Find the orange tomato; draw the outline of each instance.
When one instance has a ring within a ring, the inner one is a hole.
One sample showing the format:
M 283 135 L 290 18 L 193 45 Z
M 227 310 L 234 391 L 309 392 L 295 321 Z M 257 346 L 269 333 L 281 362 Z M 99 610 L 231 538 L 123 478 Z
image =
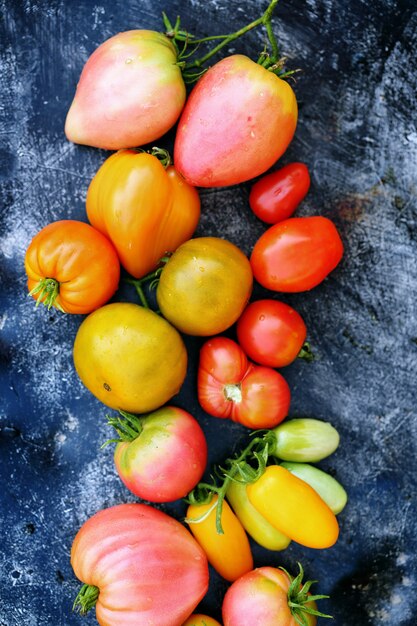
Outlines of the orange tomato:
M 61 220 L 47 225 L 32 239 L 25 256 L 25 268 L 28 278 L 28 287 L 30 294 L 39 302 L 43 302 L 49 309 L 53 306 L 67 313 L 86 314 L 100 307 L 108 301 L 117 289 L 120 275 L 120 264 L 115 250 L 111 242 L 102 234 L 88 224 L 73 220 Z
M 253 561 L 249 541 L 242 525 L 227 503 L 223 501 L 221 520 L 223 534 L 218 533 L 216 527 L 216 510 L 217 496 L 213 496 L 209 503 L 200 505 L 192 504 L 188 507 L 186 520 L 192 533 L 206 554 L 209 562 L 222 577 L 229 581 L 233 581 L 252 569 Z
M 141 278 L 155 268 L 160 260 L 166 253 L 175 251 L 178 246 L 190 238 L 197 226 L 200 215 L 200 201 L 197 191 L 182 178 L 173 166 L 165 167 L 155 155 L 133 150 L 121 150 L 108 158 L 99 169 L 89 186 L 86 205 L 88 218 L 91 224 L 105 235 L 113 242 L 123 266 L 134 277 Z
M 213 618 L 202 614 L 192 614 L 186 621 L 182 626 L 222 626 L 219 622 Z

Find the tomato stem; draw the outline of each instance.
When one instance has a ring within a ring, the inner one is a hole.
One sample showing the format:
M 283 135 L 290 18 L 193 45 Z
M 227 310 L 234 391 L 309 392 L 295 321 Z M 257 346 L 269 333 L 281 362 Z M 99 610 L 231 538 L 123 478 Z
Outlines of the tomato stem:
M 113 417 L 109 415 L 106 415 L 108 425 L 113 427 L 116 431 L 119 437 L 107 440 L 101 447 L 102 449 L 111 443 L 131 442 L 136 439 L 141 433 L 143 429 L 143 425 L 142 420 L 143 418 L 122 410 L 119 410 L 120 417 Z
M 64 309 L 56 299 L 58 297 L 60 289 L 60 283 L 54 278 L 42 278 L 28 294 L 28 296 L 33 296 L 37 295 L 36 302 L 36 306 L 37 308 L 41 302 L 49 311 L 53 305 L 62 312 L 65 313 Z
M 82 615 L 86 615 L 96 604 L 100 593 L 99 588 L 93 585 L 84 584 L 81 588 L 78 594 L 75 599 L 72 609 L 78 612 Z
M 154 146 L 148 152 L 153 156 L 154 156 L 158 159 L 165 169 L 172 165 L 172 159 L 170 153 L 165 149 Z
M 295 621 L 301 626 L 308 626 L 306 614 L 332 619 L 333 616 L 325 614 L 309 606 L 309 604 L 318 600 L 330 598 L 326 595 L 311 595 L 309 592 L 311 586 L 318 581 L 310 580 L 303 583 L 304 571 L 302 566 L 298 561 L 299 572 L 296 577 L 291 576 L 283 566 L 279 568 L 287 575 L 291 582 L 287 594 L 288 606 Z
M 305 360 L 307 362 L 311 362 L 315 360 L 315 356 L 311 348 L 311 345 L 307 340 L 303 345 L 297 357 L 298 358 Z

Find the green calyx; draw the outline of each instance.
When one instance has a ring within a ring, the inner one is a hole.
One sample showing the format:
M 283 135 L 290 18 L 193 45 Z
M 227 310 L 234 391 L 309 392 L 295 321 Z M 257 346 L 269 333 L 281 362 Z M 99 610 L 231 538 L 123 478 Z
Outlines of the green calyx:
M 119 417 L 115 417 L 107 415 L 107 424 L 115 429 L 119 437 L 112 438 L 108 440 L 101 446 L 102 448 L 112 443 L 132 442 L 134 440 L 141 434 L 143 427 L 142 418 L 128 412 L 119 409 Z
M 96 604 L 99 596 L 100 591 L 99 588 L 93 585 L 84 584 L 81 588 L 79 592 L 74 601 L 72 609 L 82 615 L 86 615 Z
M 308 605 L 318 600 L 330 598 L 326 595 L 311 595 L 309 592 L 312 585 L 318 581 L 311 580 L 303 583 L 304 572 L 301 564 L 298 561 L 299 572 L 296 578 L 290 575 L 284 567 L 279 567 L 287 575 L 291 582 L 287 595 L 289 607 L 292 615 L 299 626 L 309 626 L 307 614 L 320 617 L 333 619 L 333 616 L 325 614 Z
M 307 362 L 312 362 L 315 360 L 315 356 L 308 341 L 306 341 L 301 348 L 301 349 L 297 357 L 298 358 L 305 360 Z
M 164 26 L 166 30 L 165 34 L 173 43 L 176 48 L 178 57 L 177 65 L 181 68 L 185 83 L 192 83 L 197 81 L 206 70 L 202 66 L 227 45 L 258 26 L 263 26 L 266 31 L 270 47 L 270 53 L 265 49 L 261 54 L 257 62 L 266 69 L 276 74 L 282 79 L 292 75 L 294 71 L 285 72 L 284 68 L 285 58 L 280 56 L 278 44 L 272 28 L 272 15 L 279 0 L 271 0 L 266 10 L 260 17 L 236 31 L 225 35 L 220 35 L 198 38 L 181 28 L 181 21 L 178 15 L 174 24 L 171 22 L 165 13 L 162 14 Z M 219 41 L 214 47 L 198 59 L 192 58 L 200 46 L 214 41 Z
M 36 307 L 38 307 L 40 303 L 43 303 L 49 311 L 54 306 L 62 312 L 65 312 L 61 305 L 56 301 L 60 288 L 60 284 L 55 278 L 42 278 L 38 283 L 28 294 L 30 296 L 37 296 L 36 301 Z

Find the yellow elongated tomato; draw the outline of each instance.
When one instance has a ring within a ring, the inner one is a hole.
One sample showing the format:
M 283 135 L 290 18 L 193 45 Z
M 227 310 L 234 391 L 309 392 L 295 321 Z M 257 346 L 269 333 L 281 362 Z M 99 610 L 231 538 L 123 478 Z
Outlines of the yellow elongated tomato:
M 224 331 L 238 319 L 247 303 L 252 291 L 253 277 L 248 259 L 238 247 L 226 240 L 214 237 L 202 237 L 189 240 L 179 247 L 163 269 L 157 289 L 157 301 L 163 315 L 180 331 L 191 335 L 204 336 L 214 335 Z
M 247 490 L 250 501 L 259 512 L 276 528 L 296 542 L 311 548 L 327 548 L 332 546 L 337 540 L 339 533 L 338 523 L 333 512 L 312 487 L 281 466 L 269 466 L 257 481 L 248 485 Z
M 187 352 L 180 335 L 168 322 L 152 311 L 132 303 L 113 303 L 100 308 L 85 319 L 79 328 L 74 343 L 74 364 L 81 381 L 97 398 L 109 407 L 137 413 L 147 412 L 160 407 L 178 392 L 185 378 L 187 365 Z
M 182 626 L 222 626 L 219 622 L 213 618 L 202 614 L 192 614 L 186 621 Z
M 236 580 L 245 573 L 251 570 L 253 566 L 253 560 L 248 538 L 242 525 L 227 503 L 223 501 L 221 520 L 223 534 L 218 533 L 216 527 L 216 508 L 217 496 L 213 496 L 212 500 L 207 504 L 200 505 L 192 504 L 188 507 L 186 520 L 192 533 L 206 554 L 209 562 L 220 575 L 230 582 Z
M 99 169 L 89 186 L 86 204 L 88 219 L 95 228 L 104 234 L 113 242 L 123 267 L 134 277 L 141 278 L 156 267 L 159 261 L 166 253 L 175 251 L 178 246 L 189 239 L 196 229 L 200 215 L 200 201 L 197 191 L 186 182 L 173 166 L 165 167 L 155 155 L 133 150 L 121 150 L 108 158 Z
M 240 521 L 248 534 L 260 545 L 270 550 L 279 551 L 287 548 L 291 540 L 285 535 L 278 530 L 263 517 L 250 501 L 247 492 L 247 485 L 232 480 L 227 490 L 226 496 L 234 511 Z

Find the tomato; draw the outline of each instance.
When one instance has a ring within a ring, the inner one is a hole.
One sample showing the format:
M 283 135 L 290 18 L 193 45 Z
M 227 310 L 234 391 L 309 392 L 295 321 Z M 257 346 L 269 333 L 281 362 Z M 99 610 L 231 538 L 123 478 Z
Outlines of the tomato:
M 237 343 L 225 337 L 216 337 L 206 342 L 201 349 L 198 373 L 198 398 L 201 406 L 208 413 L 216 417 L 229 418 L 249 428 L 271 428 L 279 423 L 287 416 L 290 403 L 290 392 L 289 387 L 283 376 L 271 368 L 254 365 L 248 361 L 243 351 Z
M 176 122 L 184 105 L 186 92 L 180 68 L 177 62 L 177 52 L 172 42 L 163 34 L 148 30 L 133 30 L 117 34 L 101 44 L 89 58 L 83 68 L 74 99 L 67 115 L 65 130 L 67 138 L 73 142 L 110 150 L 140 146 L 154 141 L 166 133 Z
M 304 462 L 316 462 L 321 460 L 332 454 L 338 447 L 340 439 L 338 432 L 331 424 L 323 421 L 310 418 L 299 418 L 289 420 L 279 425 L 270 431 L 274 441 L 270 447 L 270 453 L 280 459 L 285 461 Z
M 123 412 L 123 418 L 110 418 L 109 423 L 115 427 L 119 437 L 119 442 L 116 447 L 114 457 L 117 472 L 128 489 L 138 497 L 153 502 L 169 502 L 184 497 L 194 488 L 201 478 L 205 468 L 207 459 L 207 446 L 204 434 L 197 421 L 187 412 L 177 407 L 167 406 L 141 418 Z
M 152 311 L 132 303 L 113 303 L 103 307 L 88 316 L 79 327 L 74 344 L 74 362 L 76 370 L 83 384 L 102 402 L 112 408 L 138 413 L 150 411 L 160 407 L 178 392 L 185 378 L 187 365 L 187 354 L 185 346 L 179 333 L 165 320 Z
M 182 626 L 221 626 L 218 621 L 208 616 L 201 614 L 192 614 L 186 621 Z
M 121 150 L 108 158 L 99 169 L 89 186 L 86 203 L 88 219 L 92 225 L 103 233 L 113 242 L 122 264 L 129 273 L 137 278 L 142 277 L 156 267 L 161 258 L 168 252 L 172 252 L 182 243 L 189 239 L 197 226 L 200 215 L 200 201 L 197 191 L 184 181 L 172 165 L 165 168 L 156 155 L 132 150 Z M 165 153 L 155 148 L 155 153 Z
M 153 507 L 143 504 L 123 504 L 99 511 L 84 524 L 75 537 L 71 551 L 71 562 L 75 575 L 86 584 L 77 598 L 75 605 L 84 613 L 95 605 L 97 621 L 103 626 L 128 626 L 134 624 L 152 624 L 156 626 L 181 626 L 203 597 L 208 589 L 208 564 L 204 553 L 188 531 L 179 522 Z
M 335 515 L 339 514 L 345 506 L 347 501 L 347 494 L 345 490 L 335 478 L 323 471 L 311 465 L 304 463 L 284 462 L 280 465 L 310 485 L 320 496 L 326 503 Z
M 297 105 L 295 95 L 290 85 L 270 71 L 243 55 L 233 55 L 223 59 L 211 67 L 200 79 L 190 94 L 179 122 L 174 149 L 174 161 L 177 168 L 190 184 L 202 187 L 212 187 L 232 185 L 254 178 L 269 169 L 285 151 L 294 134 L 297 121 Z
M 231 585 L 225 595 L 222 610 L 224 626 L 298 626 L 303 623 L 307 626 L 316 626 L 317 620 L 315 616 L 306 612 L 310 609 L 316 610 L 316 603 L 308 599 L 308 593 L 303 593 L 298 584 L 296 589 L 292 584 L 293 580 L 288 573 L 280 569 L 272 567 L 260 567 L 243 576 Z M 300 622 L 301 616 L 306 621 Z
M 237 335 L 239 343 L 247 355 L 256 362 L 266 366 L 277 368 L 286 366 L 296 359 L 300 352 L 306 339 L 307 329 L 302 317 L 291 307 L 287 304 L 270 299 L 266 299 L 253 302 L 247 306 L 237 323 Z
M 233 581 L 253 568 L 253 560 L 248 538 L 239 520 L 225 501 L 222 502 L 221 523 L 223 534 L 218 533 L 216 527 L 216 504 L 218 499 L 216 494 L 208 504 L 190 504 L 187 510 L 186 522 L 188 523 L 192 533 L 206 554 L 209 562 L 216 571 L 224 578 L 229 581 Z
M 87 224 L 73 220 L 62 220 L 46 225 L 32 240 L 25 254 L 25 268 L 28 278 L 28 287 L 30 294 L 37 300 L 37 304 L 42 302 L 49 308 L 53 306 L 64 312 L 82 314 L 89 313 L 106 303 L 115 292 L 118 286 L 120 274 L 120 266 L 116 252 L 111 242 L 99 232 Z
M 267 223 L 271 224 L 275 224 L 292 216 L 297 207 L 306 195 L 310 186 L 310 178 L 308 169 L 305 164 L 296 162 L 290 164 L 259 179 L 252 187 L 249 197 L 249 203 L 252 210 L 257 217 Z
M 281 466 L 272 465 L 267 467 L 264 473 L 254 482 L 246 486 L 249 499 L 253 505 L 268 522 L 291 539 L 305 546 L 318 549 L 330 547 L 336 543 L 339 533 L 339 527 L 335 515 L 312 487 Z
M 182 332 L 193 335 L 204 336 L 218 334 L 229 327 L 237 320 L 247 303 L 251 294 L 253 279 L 249 261 L 240 249 L 229 241 L 213 237 L 202 237 L 187 241 L 178 248 L 163 269 L 157 289 L 157 301 L 163 316 Z
M 234 511 L 240 521 L 248 534 L 260 545 L 270 550 L 278 551 L 287 548 L 291 540 L 275 528 L 259 513 L 251 503 L 247 494 L 247 485 L 243 483 L 235 481 L 231 481 L 227 490 L 226 496 Z
M 331 220 L 320 216 L 293 218 L 283 221 L 269 228 L 256 242 L 251 255 L 251 264 L 255 278 L 263 286 L 273 291 L 290 292 L 298 292 L 312 289 L 325 279 L 328 274 L 337 266 L 343 256 L 343 245 L 335 226 Z

